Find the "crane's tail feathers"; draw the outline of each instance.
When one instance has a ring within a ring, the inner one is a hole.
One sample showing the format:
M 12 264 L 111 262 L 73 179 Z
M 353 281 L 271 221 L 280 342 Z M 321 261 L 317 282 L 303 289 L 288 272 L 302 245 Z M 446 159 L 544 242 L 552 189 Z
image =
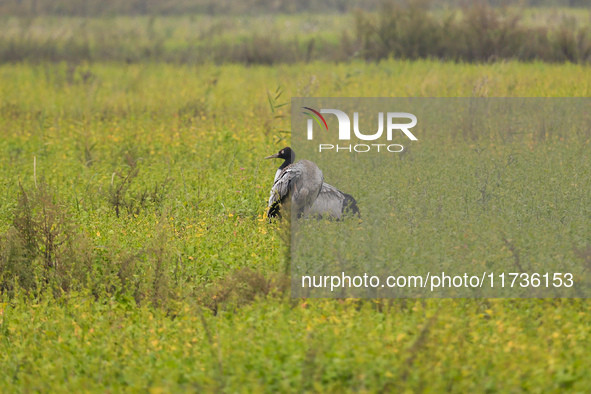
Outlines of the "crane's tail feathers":
M 270 220 L 273 218 L 281 218 L 280 203 L 279 201 L 274 202 L 269 208 L 267 216 L 268 216 L 269 220 Z
M 289 196 L 285 197 L 280 200 L 278 200 L 272 203 L 268 210 L 267 215 L 269 219 L 269 223 L 271 223 L 272 219 L 282 219 L 283 215 L 289 216 L 291 211 L 291 205 L 290 201 Z
M 355 199 L 350 195 L 346 193 L 343 193 L 345 198 L 343 202 L 343 213 L 351 215 L 357 215 L 361 218 L 361 215 Z

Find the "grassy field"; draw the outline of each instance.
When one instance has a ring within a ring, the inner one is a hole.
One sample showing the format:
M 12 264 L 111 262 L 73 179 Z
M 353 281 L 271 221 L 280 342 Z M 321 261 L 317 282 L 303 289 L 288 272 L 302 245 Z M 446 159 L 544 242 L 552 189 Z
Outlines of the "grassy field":
M 0 391 L 148 391 L 152 392 L 205 391 L 377 391 L 528 392 L 588 391 L 591 306 L 586 300 L 332 300 L 290 299 L 286 277 L 286 233 L 279 224 L 268 224 L 263 215 L 276 164 L 261 159 L 289 143 L 289 106 L 271 112 L 266 91 L 284 91 L 276 105 L 297 96 L 407 97 L 504 96 L 586 97 L 591 93 L 590 66 L 507 63 L 471 65 L 423 61 L 387 61 L 379 63 L 312 64 L 274 67 L 87 64 L 0 65 L 0 284 L 2 291 L 0 309 Z M 583 158 L 589 151 L 589 139 L 567 149 L 579 149 Z M 549 137 L 532 147 L 543 152 L 553 141 Z M 580 239 L 574 245 L 582 249 L 591 239 Z M 577 258 L 589 259 L 590 251 L 581 250 Z M 584 185 L 590 174 L 579 173 Z

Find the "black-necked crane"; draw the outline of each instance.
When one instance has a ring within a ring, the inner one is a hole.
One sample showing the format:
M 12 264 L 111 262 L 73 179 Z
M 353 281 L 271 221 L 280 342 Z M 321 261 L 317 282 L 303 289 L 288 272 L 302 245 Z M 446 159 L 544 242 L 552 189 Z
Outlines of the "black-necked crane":
M 269 218 L 280 216 L 280 205 L 286 201 L 292 186 L 297 191 L 303 187 L 307 189 L 307 193 L 292 194 L 292 205 L 298 209 L 298 217 L 310 214 L 322 217 L 341 219 L 344 213 L 359 214 L 359 210 L 356 201 L 351 195 L 347 194 L 324 182 L 322 173 L 314 163 L 306 160 L 301 160 L 294 164 L 295 154 L 291 148 L 287 147 L 276 154 L 265 159 L 276 158 L 285 160 L 277 171 L 275 176 L 270 198 L 268 214 Z M 317 186 L 319 179 L 321 187 Z
M 291 199 L 291 209 L 297 213 L 297 217 L 307 216 L 311 208 L 318 196 L 322 188 L 323 182 L 323 176 L 322 172 L 315 163 L 307 160 L 301 160 L 295 163 L 295 154 L 288 146 L 277 153 L 265 158 L 268 159 L 277 158 L 285 160 L 277 171 L 275 177 L 269 200 L 268 218 L 280 217 L 280 206 Z

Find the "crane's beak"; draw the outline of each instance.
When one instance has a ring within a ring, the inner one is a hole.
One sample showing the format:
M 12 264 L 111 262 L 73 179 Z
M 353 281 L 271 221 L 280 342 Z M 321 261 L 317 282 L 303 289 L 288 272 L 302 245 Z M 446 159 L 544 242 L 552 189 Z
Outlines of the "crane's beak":
M 269 159 L 278 158 L 279 156 L 278 152 L 277 154 L 272 155 L 267 157 L 265 157 L 265 159 Z

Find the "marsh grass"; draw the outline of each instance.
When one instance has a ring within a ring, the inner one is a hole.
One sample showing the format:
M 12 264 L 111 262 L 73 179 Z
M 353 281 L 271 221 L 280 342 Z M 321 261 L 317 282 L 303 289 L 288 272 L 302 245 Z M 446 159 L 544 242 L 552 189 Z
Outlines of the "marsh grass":
M 93 76 L 80 70 L 86 63 L 102 61 L 128 63 L 161 62 L 180 64 L 236 63 L 247 65 L 263 65 L 305 63 L 316 61 L 345 62 L 360 58 L 370 62 L 389 58 L 404 59 L 436 59 L 478 63 L 508 60 L 587 63 L 591 55 L 591 35 L 589 13 L 586 9 L 493 7 L 484 1 L 464 2 L 464 6 L 438 7 L 436 1 L 412 0 L 408 1 L 385 1 L 372 11 L 351 8 L 345 14 L 300 14 L 272 17 L 264 13 L 253 15 L 244 14 L 238 17 L 197 15 L 185 16 L 50 17 L 44 18 L 14 17 L 0 20 L 0 63 L 39 62 L 66 62 L 70 71 L 68 81 L 81 80 L 91 84 Z

